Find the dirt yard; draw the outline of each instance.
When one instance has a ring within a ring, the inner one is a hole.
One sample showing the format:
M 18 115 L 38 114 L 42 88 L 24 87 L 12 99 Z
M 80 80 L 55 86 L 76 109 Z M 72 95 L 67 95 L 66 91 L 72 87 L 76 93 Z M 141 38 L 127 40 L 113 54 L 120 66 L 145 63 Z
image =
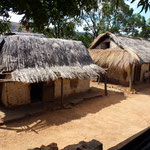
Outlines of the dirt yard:
M 145 85 L 147 86 L 140 87 L 138 94 L 130 94 L 126 92 L 121 92 L 126 88 L 119 90 L 115 90 L 112 88 L 108 88 L 108 95 L 106 98 L 105 96 L 84 101 L 84 102 L 75 106 L 71 109 L 59 110 L 51 112 L 49 111 L 43 113 L 43 114 L 30 117 L 24 119 L 13 123 L 10 123 L 6 125 L 0 126 L 0 150 L 26 150 L 37 146 L 41 146 L 42 144 L 47 145 L 53 142 L 58 143 L 58 147 L 62 148 L 68 145 L 77 143 L 82 140 L 89 141 L 93 139 L 98 140 L 103 143 L 104 149 L 105 150 L 123 141 L 129 137 L 144 129 L 150 125 L 150 85 Z M 93 83 L 91 84 L 96 88 L 101 88 L 104 86 Z M 103 93 L 102 89 L 99 91 Z

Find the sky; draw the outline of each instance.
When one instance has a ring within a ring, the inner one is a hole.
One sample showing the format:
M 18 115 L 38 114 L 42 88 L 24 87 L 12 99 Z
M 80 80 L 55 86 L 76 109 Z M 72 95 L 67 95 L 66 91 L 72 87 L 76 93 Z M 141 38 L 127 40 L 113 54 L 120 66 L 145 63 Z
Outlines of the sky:
M 131 5 L 130 1 L 132 0 L 125 0 L 125 1 L 129 6 L 130 4 L 130 7 L 134 9 L 134 13 L 139 13 L 141 9 L 141 7 L 138 7 L 137 9 L 137 5 L 139 0 L 137 0 L 133 3 Z M 24 15 L 16 15 L 15 13 L 9 12 L 10 16 L 11 16 L 10 21 L 15 22 L 19 22 L 23 16 Z M 141 14 L 143 16 L 147 19 L 146 20 L 150 18 L 150 11 L 146 11 L 148 12 L 146 14 L 144 10 Z
M 131 2 L 130 4 L 131 0 L 126 0 L 125 2 L 132 8 L 134 9 L 134 13 L 139 13 L 146 18 L 146 20 L 150 18 L 150 11 L 148 10 L 145 14 L 145 11 L 143 11 L 140 13 L 142 7 L 138 7 L 137 9 L 137 5 L 139 1 L 140 0 L 137 0 L 131 4 Z

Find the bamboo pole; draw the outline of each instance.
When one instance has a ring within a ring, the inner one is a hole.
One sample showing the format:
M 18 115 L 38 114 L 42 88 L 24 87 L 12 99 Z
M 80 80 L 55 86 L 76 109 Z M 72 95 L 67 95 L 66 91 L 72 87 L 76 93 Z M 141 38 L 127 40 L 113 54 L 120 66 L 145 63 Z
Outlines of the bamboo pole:
M 63 108 L 63 78 L 61 78 L 61 105 Z
M 107 96 L 107 76 L 105 72 L 104 78 L 105 78 L 104 82 L 105 90 L 105 96 Z
M 130 63 L 130 68 L 129 81 L 129 90 L 131 93 L 132 89 L 132 68 L 133 68 L 131 64 Z

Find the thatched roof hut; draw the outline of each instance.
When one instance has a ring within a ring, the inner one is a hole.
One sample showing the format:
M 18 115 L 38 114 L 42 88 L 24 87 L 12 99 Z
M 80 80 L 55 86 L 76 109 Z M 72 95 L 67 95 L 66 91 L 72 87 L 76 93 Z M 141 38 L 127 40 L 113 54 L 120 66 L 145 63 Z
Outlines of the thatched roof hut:
M 92 58 L 97 65 L 102 66 L 106 68 L 113 68 L 117 66 L 118 70 L 119 68 L 124 69 L 125 69 L 131 64 L 135 63 L 135 64 L 139 63 L 140 59 L 139 58 L 135 53 L 131 53 L 127 51 L 121 50 L 109 50 L 105 51 L 101 50 L 92 51 L 94 50 L 89 50 L 90 54 L 92 57 Z
M 111 55 L 116 55 L 117 57 L 117 54 L 113 54 L 117 52 L 113 50 L 120 50 L 120 54 L 122 54 L 122 56 L 119 58 L 123 58 L 123 55 L 127 54 L 127 52 L 130 59 L 126 59 L 126 61 L 121 61 L 125 63 L 125 65 L 121 64 L 121 66 L 125 66 L 126 62 L 127 61 L 132 64 L 133 63 L 137 62 L 142 63 L 150 63 L 150 41 L 147 40 L 142 38 L 126 36 L 116 35 L 109 32 L 106 32 L 106 33 L 99 35 L 94 41 L 91 45 L 89 49 L 102 50 L 104 49 L 98 48 L 97 47 L 99 44 L 107 39 L 108 39 L 114 42 L 117 46 L 118 47 L 111 47 L 113 48 L 108 47 L 109 51 L 110 49 L 114 52 L 111 52 Z M 103 52 L 103 55 L 108 56 L 108 54 L 109 52 L 103 51 Z M 125 52 L 121 52 L 122 49 Z M 106 54 L 104 54 L 104 53 L 108 53 Z M 126 58 L 122 59 L 124 60 Z M 118 61 L 117 58 L 116 61 Z M 117 64 L 119 63 L 114 63 Z M 101 53 L 102 55 L 102 52 Z
M 88 76 L 93 76 L 99 73 L 105 73 L 104 69 L 101 68 L 94 64 L 90 56 L 88 51 L 82 43 L 78 41 L 58 39 L 42 38 L 31 36 L 26 36 L 15 35 L 4 38 L 0 45 L 0 73 L 11 73 L 12 81 L 18 81 L 27 83 L 31 83 L 43 81 L 54 80 L 61 77 L 70 79 L 79 78 L 85 78 Z
M 95 63 L 96 64 L 102 67 L 106 67 L 109 69 L 108 72 L 108 76 L 118 81 L 121 80 L 121 82 L 127 82 L 130 80 L 129 79 L 133 78 L 131 82 L 140 78 L 143 79 L 143 74 L 146 70 L 144 67 L 144 70 L 141 69 L 141 64 L 150 64 L 150 41 L 146 40 L 146 39 L 134 37 L 117 35 L 108 32 L 105 33 L 100 35 L 94 40 L 89 49 L 90 54 L 92 58 Z M 149 72 L 149 66 L 147 66 L 148 70 Z M 121 75 L 120 71 L 121 72 L 123 73 Z M 126 75 L 125 71 L 126 72 L 128 73 Z

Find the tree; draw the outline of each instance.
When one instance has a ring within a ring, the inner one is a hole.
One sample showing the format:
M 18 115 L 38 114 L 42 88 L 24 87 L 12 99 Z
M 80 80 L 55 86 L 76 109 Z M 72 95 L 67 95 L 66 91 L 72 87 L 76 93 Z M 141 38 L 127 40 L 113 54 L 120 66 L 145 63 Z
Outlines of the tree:
M 109 0 L 99 3 L 98 9 L 93 9 L 89 12 L 84 12 L 81 16 L 82 24 L 85 23 L 86 30 L 88 30 L 92 32 L 95 38 L 101 33 L 108 31 L 115 33 L 123 34 L 135 36 L 140 36 L 140 31 L 142 26 L 143 27 L 144 26 L 145 18 L 143 17 L 139 14 L 135 14 L 133 13 L 133 9 L 128 6 L 124 1 L 125 0 L 120 0 L 117 7 L 116 4 L 117 0 L 112 3 L 113 2 Z
M 49 37 L 58 38 L 73 39 L 75 35 L 75 23 L 72 22 L 68 20 L 64 21 L 63 19 L 63 21 L 59 21 L 54 23 L 53 26 L 54 27 L 47 27 L 45 28 L 43 33 Z
M 87 47 L 85 48 L 89 48 L 89 47 L 93 40 L 93 35 L 89 34 L 91 33 L 86 32 L 84 33 L 76 33 L 76 37 L 73 39 L 80 41 L 84 42 L 82 43 Z
M 93 6 L 96 7 L 97 1 L 98 0 L 1 0 L 0 3 L 0 16 L 4 16 L 7 17 L 9 16 L 8 12 L 11 11 L 12 11 L 18 14 L 24 14 L 24 16 L 22 20 L 23 26 L 24 24 L 27 28 L 32 27 L 33 29 L 33 27 L 40 31 L 44 29 L 44 27 L 49 25 L 49 21 L 50 23 L 52 20 L 57 18 L 57 13 L 59 17 L 60 16 L 64 16 L 62 17 L 68 16 L 73 17 L 77 15 L 80 15 L 80 12 L 83 10 L 89 11 Z
M 148 0 L 140 0 L 138 3 L 137 7 L 141 7 L 139 6 L 143 7 L 141 9 L 141 13 L 144 9 L 145 10 L 145 14 L 149 9 L 150 11 L 150 1 Z M 135 2 L 137 0 L 132 0 L 131 3 Z
M 150 39 L 150 19 L 146 20 L 148 21 L 143 20 L 143 25 L 141 27 L 140 37 L 143 37 L 148 39 L 149 37 Z

